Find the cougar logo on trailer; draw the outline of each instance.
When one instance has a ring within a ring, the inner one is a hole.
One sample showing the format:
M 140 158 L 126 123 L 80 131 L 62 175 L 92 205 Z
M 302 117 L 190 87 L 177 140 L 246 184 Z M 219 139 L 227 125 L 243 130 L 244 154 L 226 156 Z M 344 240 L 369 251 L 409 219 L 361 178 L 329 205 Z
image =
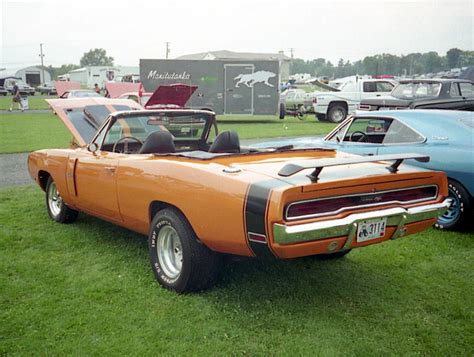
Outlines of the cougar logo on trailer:
M 240 84 L 243 84 L 250 88 L 254 86 L 254 84 L 258 83 L 262 83 L 268 86 L 273 87 L 275 86 L 270 83 L 269 84 L 269 79 L 275 77 L 276 75 L 275 73 L 267 71 L 258 71 L 254 73 L 245 74 L 241 74 L 234 78 L 234 80 L 238 80 L 238 81 L 235 86 L 235 87 L 239 87 Z

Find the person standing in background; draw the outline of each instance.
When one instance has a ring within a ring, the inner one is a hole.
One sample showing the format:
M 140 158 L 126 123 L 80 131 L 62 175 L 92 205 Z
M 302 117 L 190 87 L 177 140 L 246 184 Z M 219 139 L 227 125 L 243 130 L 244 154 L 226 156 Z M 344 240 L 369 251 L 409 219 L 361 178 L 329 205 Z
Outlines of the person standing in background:
M 94 91 L 98 94 L 102 93 L 101 92 L 101 89 L 99 87 L 97 83 L 95 83 L 94 86 Z
M 12 98 L 11 106 L 9 109 L 10 113 L 13 109 L 14 105 L 14 103 L 18 103 L 19 110 L 20 108 L 22 112 L 24 111 L 22 106 L 21 104 L 21 100 L 20 91 L 18 86 L 14 80 L 13 84 L 12 93 L 13 97 Z

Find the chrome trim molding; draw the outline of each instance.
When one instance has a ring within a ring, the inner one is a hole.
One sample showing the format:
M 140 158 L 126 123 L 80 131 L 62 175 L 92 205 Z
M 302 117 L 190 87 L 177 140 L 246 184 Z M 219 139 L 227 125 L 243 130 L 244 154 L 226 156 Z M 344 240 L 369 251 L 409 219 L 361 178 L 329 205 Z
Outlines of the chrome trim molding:
M 387 226 L 396 226 L 397 228 L 391 239 L 395 239 L 404 235 L 406 231 L 405 225 L 411 223 L 436 218 L 441 215 L 448 209 L 451 204 L 452 200 L 448 198 L 441 203 L 432 204 L 414 207 L 406 209 L 401 207 L 398 207 L 375 211 L 359 213 L 355 213 L 343 218 L 297 225 L 289 226 L 277 223 L 273 224 L 273 234 L 275 243 L 284 245 L 310 241 L 320 240 L 343 236 L 349 237 L 342 249 L 347 249 L 351 246 L 356 234 L 358 223 L 363 220 L 387 217 Z
M 285 210 L 284 216 L 285 220 L 290 221 L 302 219 L 313 218 L 337 214 L 344 211 L 348 210 L 371 207 L 374 207 L 392 204 L 411 204 L 418 203 L 430 200 L 434 200 L 438 195 L 438 185 L 423 185 L 421 186 L 414 186 L 402 189 L 397 189 L 381 191 L 369 192 L 358 194 L 325 197 L 321 198 L 298 201 L 290 203 Z M 343 207 L 335 211 L 329 211 L 329 212 L 306 215 L 302 216 L 288 217 L 288 212 L 291 206 L 308 202 L 322 201 L 341 198 L 350 197 L 356 197 L 381 194 L 392 192 L 399 192 L 406 191 L 412 189 L 423 188 L 427 187 L 435 187 L 436 189 L 435 194 L 431 197 L 416 200 L 404 201 L 389 201 L 385 202 L 368 204 L 364 205 Z

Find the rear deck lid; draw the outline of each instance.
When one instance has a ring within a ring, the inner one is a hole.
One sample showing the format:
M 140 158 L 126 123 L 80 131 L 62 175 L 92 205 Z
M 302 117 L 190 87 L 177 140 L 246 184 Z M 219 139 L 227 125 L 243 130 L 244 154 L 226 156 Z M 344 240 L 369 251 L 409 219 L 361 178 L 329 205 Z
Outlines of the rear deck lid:
M 89 143 L 110 113 L 135 109 L 141 109 L 140 105 L 132 100 L 124 99 L 113 99 L 90 97 L 91 98 L 63 99 L 48 99 L 46 100 L 53 110 L 59 117 L 73 136 L 76 141 L 81 147 Z

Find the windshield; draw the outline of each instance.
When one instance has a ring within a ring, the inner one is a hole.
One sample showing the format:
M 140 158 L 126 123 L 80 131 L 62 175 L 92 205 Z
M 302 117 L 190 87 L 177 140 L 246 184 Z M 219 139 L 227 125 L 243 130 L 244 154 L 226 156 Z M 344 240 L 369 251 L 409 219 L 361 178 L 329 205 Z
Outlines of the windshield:
M 150 134 L 156 131 L 167 131 L 171 133 L 175 142 L 184 141 L 189 142 L 196 141 L 207 140 L 208 126 L 212 121 L 212 117 L 204 113 L 156 113 L 134 115 L 118 118 L 110 128 L 103 143 L 104 146 L 113 144 L 118 140 L 124 137 L 134 137 L 144 142 Z
M 414 82 L 410 83 L 401 83 L 395 87 L 391 94 L 394 97 L 404 99 L 434 97 L 438 97 L 441 87 L 441 83 L 419 82 Z

